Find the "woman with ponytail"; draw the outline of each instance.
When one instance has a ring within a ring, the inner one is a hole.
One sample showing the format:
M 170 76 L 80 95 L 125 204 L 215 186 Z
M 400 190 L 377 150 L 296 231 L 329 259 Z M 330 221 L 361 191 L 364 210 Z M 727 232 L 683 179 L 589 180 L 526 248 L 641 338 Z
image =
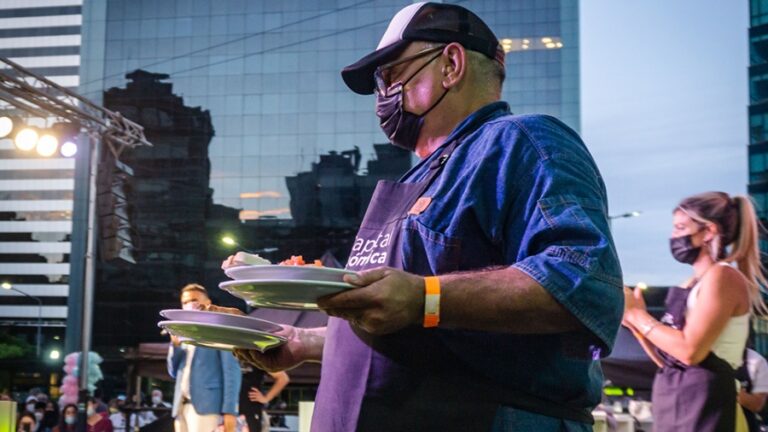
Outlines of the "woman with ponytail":
M 695 432 L 747 430 L 742 410 L 737 408 L 737 390 L 735 371 L 742 363 L 752 311 L 765 311 L 759 288 L 767 282 L 761 270 L 758 242 L 758 223 L 754 208 L 748 197 L 732 196 L 722 192 L 708 192 L 683 199 L 673 212 L 673 226 L 670 248 L 674 259 L 692 266 L 692 276 L 679 287 L 670 288 L 666 301 L 666 313 L 659 322 L 648 313 L 640 290 L 625 289 L 625 308 L 623 324 L 629 328 L 652 359 L 660 368 L 655 377 L 652 396 L 655 432 Z

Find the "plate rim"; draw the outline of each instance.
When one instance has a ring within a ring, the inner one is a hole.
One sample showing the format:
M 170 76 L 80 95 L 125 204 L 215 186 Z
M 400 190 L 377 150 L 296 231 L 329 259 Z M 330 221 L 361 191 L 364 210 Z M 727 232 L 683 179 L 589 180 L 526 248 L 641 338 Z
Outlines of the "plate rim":
M 243 331 L 249 332 L 253 332 L 261 334 L 270 336 L 276 338 L 281 341 L 281 344 L 286 342 L 289 340 L 283 336 L 273 334 L 268 332 L 245 328 L 239 327 L 230 326 L 218 324 L 202 323 L 189 321 L 171 320 L 164 320 L 157 323 L 158 327 L 166 328 L 162 324 L 172 323 L 176 323 L 196 325 L 204 325 Z
M 272 283 L 303 285 L 323 285 L 327 287 L 334 287 L 352 289 L 357 287 L 357 286 L 343 282 L 323 281 L 307 280 L 277 279 L 235 279 L 237 280 L 224 281 L 219 283 L 220 288 L 225 286 L 228 287 L 238 285 L 264 285 Z
M 254 320 L 279 327 L 281 330 L 285 327 L 281 324 L 248 315 L 236 315 L 223 312 L 208 311 L 192 310 L 189 311 L 181 309 L 164 309 L 159 312 L 159 315 L 167 319 L 163 321 L 181 321 L 179 320 L 173 320 L 164 314 L 164 312 L 169 311 L 178 311 L 209 314 L 213 314 L 221 316 L 235 316 L 241 318 L 245 318 L 250 320 Z M 252 330 L 263 331 L 261 330 L 252 329 Z
M 273 264 L 265 265 L 245 265 L 230 267 L 224 270 L 225 275 L 231 279 L 238 280 L 234 276 L 230 275 L 230 271 L 239 271 L 235 269 L 243 269 L 248 268 L 255 269 L 262 268 L 275 269 L 273 270 L 281 269 L 294 268 L 310 270 L 319 270 L 329 272 L 334 275 L 340 275 L 343 277 L 344 274 L 354 274 L 358 273 L 352 270 L 329 267 L 322 267 L 310 265 L 300 266 L 293 266 Z

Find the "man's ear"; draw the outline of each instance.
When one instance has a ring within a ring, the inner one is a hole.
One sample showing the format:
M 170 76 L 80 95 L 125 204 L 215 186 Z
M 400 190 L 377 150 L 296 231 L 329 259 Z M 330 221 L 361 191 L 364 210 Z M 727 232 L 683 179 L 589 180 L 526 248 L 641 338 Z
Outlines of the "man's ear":
M 458 85 L 463 79 L 467 71 L 467 53 L 464 47 L 458 43 L 449 43 L 444 49 L 441 63 L 442 84 L 445 89 L 449 89 Z

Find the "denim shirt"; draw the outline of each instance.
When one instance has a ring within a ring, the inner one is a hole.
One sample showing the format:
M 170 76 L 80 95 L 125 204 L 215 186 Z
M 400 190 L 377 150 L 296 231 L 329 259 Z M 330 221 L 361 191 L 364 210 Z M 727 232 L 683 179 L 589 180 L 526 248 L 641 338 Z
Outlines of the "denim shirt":
M 583 324 L 585 331 L 550 335 L 525 335 L 438 329 L 443 343 L 460 358 L 476 376 L 556 403 L 592 409 L 601 399 L 602 377 L 598 359 L 607 356 L 613 345 L 623 312 L 622 277 L 618 258 L 609 229 L 605 186 L 591 155 L 577 134 L 557 119 L 543 115 L 511 115 L 507 103 L 497 102 L 481 108 L 462 122 L 446 140 L 446 145 L 456 138 L 463 140 L 447 161 L 440 176 L 423 194 L 432 200 L 424 212 L 408 216 L 404 227 L 403 268 L 428 268 L 433 275 L 511 265 L 536 281 Z M 410 170 L 401 181 L 416 182 L 424 178 L 430 164 L 441 152 L 435 151 Z

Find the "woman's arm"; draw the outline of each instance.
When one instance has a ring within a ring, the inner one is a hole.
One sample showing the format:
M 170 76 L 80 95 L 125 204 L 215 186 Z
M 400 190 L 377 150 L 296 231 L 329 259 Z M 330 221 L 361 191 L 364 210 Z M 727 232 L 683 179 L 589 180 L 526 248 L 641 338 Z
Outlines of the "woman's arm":
M 654 347 L 642 334 L 632 327 L 628 327 L 631 332 L 646 353 L 653 362 L 660 368 L 665 367 L 663 362 L 654 348 Z
M 662 325 L 645 310 L 644 303 L 640 305 L 636 300 L 629 305 L 625 313 L 625 320 L 637 329 L 642 331 L 649 342 L 687 365 L 699 364 L 708 354 L 713 344 L 722 332 L 730 318 L 746 305 L 745 314 L 749 309 L 749 298 L 744 277 L 736 270 L 727 266 L 715 265 L 702 280 L 696 307 L 689 311 L 685 328 L 681 331 Z

